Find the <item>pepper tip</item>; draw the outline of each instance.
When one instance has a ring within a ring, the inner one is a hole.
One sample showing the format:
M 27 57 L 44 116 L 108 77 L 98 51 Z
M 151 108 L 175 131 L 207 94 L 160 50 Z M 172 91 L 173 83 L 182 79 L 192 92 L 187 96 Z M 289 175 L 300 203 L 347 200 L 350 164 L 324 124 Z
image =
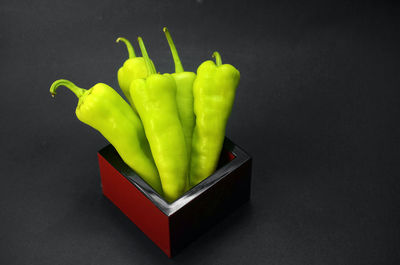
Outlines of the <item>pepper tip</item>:
M 163 27 L 163 32 L 168 32 L 168 31 L 167 27 Z

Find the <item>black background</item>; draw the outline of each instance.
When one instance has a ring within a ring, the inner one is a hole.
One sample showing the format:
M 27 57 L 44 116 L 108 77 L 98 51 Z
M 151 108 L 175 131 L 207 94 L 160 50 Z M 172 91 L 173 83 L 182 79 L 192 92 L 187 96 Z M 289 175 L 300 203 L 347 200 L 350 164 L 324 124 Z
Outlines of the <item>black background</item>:
M 0 243 L 0 264 L 319 264 L 399 264 L 400 229 L 399 102 L 399 5 L 388 1 L 340 3 L 336 1 L 302 2 L 298 1 L 246 2 L 198 0 L 193 1 L 21 1 L 2 0 L 0 4 L 1 126 Z M 107 143 L 99 133 L 78 121 L 74 113 L 77 100 L 71 92 L 61 88 L 54 101 L 47 90 L 55 79 L 66 78 L 87 89 L 99 82 L 107 83 L 119 91 L 116 72 L 128 55 L 124 45 L 114 43 L 117 37 L 124 36 L 133 41 L 141 34 L 159 72 L 173 72 L 173 63 L 162 30 L 162 26 L 168 26 L 179 50 L 185 69 L 193 71 L 216 50 L 220 51 L 223 62 L 235 65 L 241 72 L 241 81 L 226 134 L 254 157 L 251 202 L 238 210 L 190 245 L 171 261 L 101 194 L 96 152 Z

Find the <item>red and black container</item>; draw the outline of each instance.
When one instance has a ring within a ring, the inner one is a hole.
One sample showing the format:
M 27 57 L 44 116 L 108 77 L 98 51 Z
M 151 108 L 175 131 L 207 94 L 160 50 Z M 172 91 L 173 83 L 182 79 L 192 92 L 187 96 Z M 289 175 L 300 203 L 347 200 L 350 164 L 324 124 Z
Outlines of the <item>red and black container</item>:
M 250 194 L 251 172 L 252 161 L 249 155 L 226 137 L 224 143 L 218 167 L 215 173 L 188 191 L 181 197 L 172 203 L 168 203 L 161 197 L 131 169 L 124 163 L 112 145 L 108 145 L 98 152 L 102 189 L 104 195 L 108 198 L 160 248 L 169 258 L 176 254 L 191 241 L 204 232 L 215 223 L 245 202 L 249 200 Z

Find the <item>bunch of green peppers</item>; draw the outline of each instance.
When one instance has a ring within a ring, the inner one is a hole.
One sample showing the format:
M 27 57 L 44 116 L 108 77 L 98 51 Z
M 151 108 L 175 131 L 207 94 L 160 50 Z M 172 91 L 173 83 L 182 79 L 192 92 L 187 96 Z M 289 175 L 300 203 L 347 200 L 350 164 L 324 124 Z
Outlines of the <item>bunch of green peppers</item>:
M 157 73 L 155 66 L 148 54 L 142 38 L 137 38 L 143 57 L 137 57 L 131 44 L 126 38 L 118 38 L 117 42 L 121 41 L 125 43 L 129 57 L 118 71 L 118 83 L 129 104 L 110 86 L 100 83 L 87 90 L 80 88 L 70 81 L 63 79 L 56 80 L 51 86 L 50 91 L 54 97 L 58 87 L 63 86 L 71 90 L 78 98 L 76 113 L 78 119 L 97 130 L 113 145 L 124 162 L 129 166 L 168 202 L 173 202 L 189 189 L 208 177 L 216 170 L 224 139 L 226 126 L 233 104 L 236 90 L 240 77 L 239 71 L 231 65 L 222 63 L 220 53 L 214 52 L 215 61 L 207 60 L 198 67 L 197 73 L 184 71 L 177 51 L 168 29 L 163 28 L 175 65 L 175 72 L 171 74 L 163 74 Z

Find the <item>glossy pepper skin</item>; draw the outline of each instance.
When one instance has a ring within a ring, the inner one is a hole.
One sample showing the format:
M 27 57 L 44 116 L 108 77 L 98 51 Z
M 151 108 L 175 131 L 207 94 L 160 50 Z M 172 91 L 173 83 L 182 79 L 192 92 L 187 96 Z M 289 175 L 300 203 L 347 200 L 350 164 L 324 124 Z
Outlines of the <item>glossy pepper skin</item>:
M 193 131 L 195 123 L 195 116 L 193 108 L 194 101 L 193 92 L 193 83 L 197 75 L 193 72 L 184 71 L 181 61 L 168 29 L 165 26 L 163 29 L 164 32 L 170 47 L 171 53 L 173 57 L 175 66 L 175 73 L 171 74 L 175 81 L 177 89 L 176 95 L 176 99 L 178 110 L 179 115 L 184 133 L 188 157 L 190 159 L 192 140 Z
M 196 124 L 194 130 L 192 142 L 192 149 L 190 167 L 190 185 L 194 186 L 212 174 L 216 169 L 225 136 L 225 130 L 228 118 L 231 112 L 237 87 L 240 79 L 240 73 L 236 68 L 229 64 L 222 64 L 220 55 L 217 51 L 213 55 L 216 59 L 216 63 L 210 60 L 204 62 L 198 67 L 197 76 L 193 86 L 194 100 L 194 110 L 196 117 Z
M 163 190 L 165 199 L 170 203 L 180 197 L 185 191 L 187 182 L 188 166 L 188 160 L 184 136 L 176 104 L 176 85 L 174 80 L 170 74 L 156 74 L 154 68 L 146 79 L 137 79 L 131 82 L 130 92 L 135 105 L 142 121 L 152 154 L 160 175 Z M 145 58 L 148 67 L 151 68 L 150 62 L 145 48 L 142 39 L 138 38 L 143 57 Z
M 64 86 L 70 89 L 79 99 L 76 111 L 76 115 L 79 120 L 99 131 L 114 147 L 125 163 L 129 166 L 152 187 L 160 194 L 162 194 L 161 184 L 157 169 L 151 155 L 149 146 L 145 136 L 144 129 L 138 116 L 114 89 L 104 83 L 99 83 L 87 90 L 78 87 L 68 80 L 61 79 L 54 82 L 49 90 L 54 97 L 59 86 Z
M 126 45 L 128 51 L 129 57 L 124 63 L 122 67 L 119 68 L 118 73 L 118 82 L 121 89 L 131 105 L 134 111 L 136 112 L 136 109 L 131 98 L 129 90 L 130 84 L 134 79 L 142 78 L 146 78 L 149 72 L 148 72 L 145 61 L 144 61 L 143 57 L 136 57 L 134 49 L 131 43 L 126 39 L 121 37 L 116 40 L 117 43 L 121 41 Z M 151 62 L 152 66 L 154 64 Z

